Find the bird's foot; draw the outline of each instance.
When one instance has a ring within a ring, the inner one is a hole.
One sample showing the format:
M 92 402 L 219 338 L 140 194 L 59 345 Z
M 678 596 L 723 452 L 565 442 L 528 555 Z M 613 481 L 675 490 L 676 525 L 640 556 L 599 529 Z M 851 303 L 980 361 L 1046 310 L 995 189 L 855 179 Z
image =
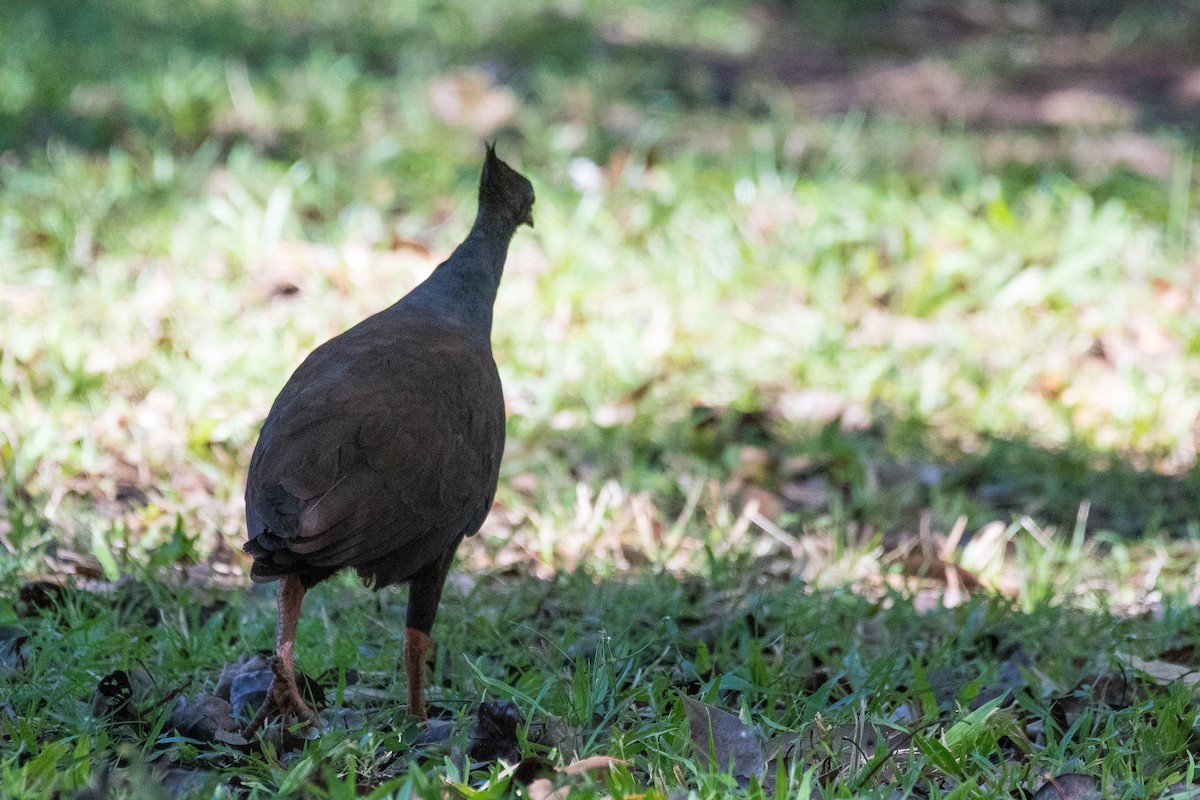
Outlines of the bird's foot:
M 311 729 L 319 730 L 321 726 L 320 720 L 316 713 L 309 707 L 300 694 L 293 671 L 285 668 L 281 659 L 277 657 L 272 660 L 271 665 L 274 677 L 266 697 L 253 718 L 242 733 L 242 737 L 249 740 L 264 723 L 273 710 L 278 712 L 283 719 L 299 718 Z

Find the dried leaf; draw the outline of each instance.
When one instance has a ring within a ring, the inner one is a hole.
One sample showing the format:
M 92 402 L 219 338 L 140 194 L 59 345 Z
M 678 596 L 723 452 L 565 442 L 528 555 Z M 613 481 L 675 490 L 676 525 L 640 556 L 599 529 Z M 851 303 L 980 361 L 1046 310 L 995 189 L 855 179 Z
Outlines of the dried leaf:
M 18 626 L 0 625 L 0 673 L 15 671 L 23 668 L 28 661 L 28 651 L 27 642 L 30 636 L 29 632 Z
M 402 237 L 393 232 L 387 241 L 387 244 L 391 250 L 396 251 L 400 250 L 412 252 L 422 259 L 427 259 L 431 258 L 431 253 L 428 247 L 422 242 L 407 238 Z
M 269 667 L 265 669 L 244 671 L 232 678 L 229 693 L 229 703 L 236 714 L 254 714 L 266 699 L 274 678 L 273 671 Z
M 184 736 L 206 742 L 218 741 L 237 746 L 248 744 L 238 733 L 241 726 L 234 720 L 232 707 L 228 701 L 218 697 L 214 694 L 205 692 L 191 698 L 179 697 L 168 721 L 168 726 L 178 731 Z
M 945 560 L 936 554 L 924 552 L 919 547 L 906 554 L 899 562 L 904 574 L 911 576 L 960 586 L 968 591 L 978 591 L 984 587 L 983 582 L 975 575 L 963 567 Z
M 568 775 L 581 775 L 601 771 L 605 773 L 619 766 L 624 766 L 628 762 L 608 756 L 593 756 L 578 760 L 566 766 L 563 771 Z
M 818 775 L 827 778 L 838 772 L 849 773 L 868 763 L 874 756 L 881 738 L 891 753 L 908 746 L 909 736 L 904 732 L 893 730 L 882 731 L 874 725 L 849 723 L 827 727 L 819 720 L 804 733 L 785 733 L 772 738 L 763 747 L 767 757 L 766 782 L 771 783 L 777 761 L 782 759 L 786 766 L 797 760 L 807 768 L 816 765 Z
M 1067 773 L 1047 780 L 1035 793 L 1032 800 L 1101 800 L 1102 796 L 1097 779 L 1090 776 L 1074 773 Z
M 681 695 L 689 722 L 693 747 L 701 762 L 717 769 L 730 771 L 735 777 L 746 778 L 763 775 L 765 764 L 763 749 L 754 731 L 736 716 L 687 696 Z
M 1083 711 L 1089 707 L 1096 706 L 1119 710 L 1127 708 L 1141 700 L 1146 695 L 1144 687 L 1132 673 L 1110 672 L 1081 680 L 1068 695 L 1054 700 L 1051 705 L 1051 716 L 1063 731 L 1071 726 Z
M 1189 785 L 1183 781 L 1179 781 L 1167 788 L 1166 800 L 1194 800 L 1200 797 L 1200 788 L 1196 785 Z
M 60 584 L 42 580 L 26 583 L 20 587 L 18 598 L 18 615 L 24 617 L 33 615 L 38 612 L 54 609 L 63 601 L 64 587 Z
M 1197 649 L 1194 643 L 1171 648 L 1160 653 L 1158 657 L 1162 660 L 1176 664 L 1189 665 L 1197 665 Z
M 1131 667 L 1148 676 L 1158 685 L 1165 685 L 1181 680 L 1187 687 L 1194 687 L 1200 683 L 1200 670 L 1186 666 L 1161 660 L 1147 661 L 1132 655 L 1118 656 Z
M 224 665 L 213 694 L 229 701 L 235 714 L 253 714 L 266 698 L 273 676 L 268 658 L 258 654 L 242 657 L 238 662 Z
M 551 781 L 545 778 L 539 778 L 529 784 L 526 788 L 526 794 L 530 800 L 564 800 L 569 796 L 571 787 L 565 786 L 555 789 Z
M 474 761 L 488 763 L 499 760 L 515 764 L 521 760 L 521 752 L 517 734 L 517 728 L 525 723 L 519 710 L 512 701 L 488 701 L 480 704 L 475 724 L 471 732 L 467 755 Z
M 93 696 L 93 715 L 99 718 L 104 717 L 123 722 L 133 721 L 138 718 L 138 713 L 133 701 L 134 692 L 128 673 L 123 670 L 117 670 L 100 679 Z
M 584 748 L 589 738 L 586 732 L 572 725 L 563 718 L 553 715 L 546 715 L 546 717 L 532 721 L 527 730 L 527 739 L 531 743 L 558 750 L 565 755 L 574 755 Z
M 554 774 L 549 764 L 538 759 L 528 759 L 523 761 L 514 775 L 514 779 L 527 784 L 526 793 L 531 800 L 557 800 L 568 796 L 572 787 L 568 784 L 556 789 L 549 777 L 540 777 L 547 773 Z M 594 756 L 575 761 L 560 770 L 558 774 L 570 777 L 599 773 L 598 777 L 602 778 L 607 777 L 609 771 L 615 767 L 624 765 L 628 762 L 606 756 Z

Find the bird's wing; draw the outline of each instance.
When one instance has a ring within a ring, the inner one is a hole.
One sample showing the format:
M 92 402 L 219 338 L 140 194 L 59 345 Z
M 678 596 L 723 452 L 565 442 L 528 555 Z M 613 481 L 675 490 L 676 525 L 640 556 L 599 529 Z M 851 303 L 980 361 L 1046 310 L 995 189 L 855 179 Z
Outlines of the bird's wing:
M 475 530 L 461 530 L 473 519 L 481 520 L 492 500 L 503 443 L 504 414 L 498 376 L 489 351 L 452 330 L 424 326 L 340 336 L 313 352 L 285 386 L 265 422 L 251 464 L 247 487 L 248 551 L 256 558 L 256 569 L 267 577 L 305 568 L 333 569 L 363 564 L 430 537 L 452 541 Z

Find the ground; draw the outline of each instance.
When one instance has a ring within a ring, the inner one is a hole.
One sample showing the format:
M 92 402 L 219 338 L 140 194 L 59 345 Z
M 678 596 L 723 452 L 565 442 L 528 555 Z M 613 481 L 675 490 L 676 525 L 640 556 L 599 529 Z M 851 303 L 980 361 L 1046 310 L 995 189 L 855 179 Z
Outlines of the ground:
M 1188 2 L 693 2 L 524 5 L 204 2 L 178 7 L 138 0 L 68 4 L 39 0 L 0 8 L 0 793 L 7 797 L 134 796 L 263 796 L 578 797 L 1189 797 L 1198 747 L 1196 579 L 1200 571 L 1200 218 L 1195 150 L 1200 138 L 1200 13 Z M 242 554 L 242 482 L 259 423 L 284 380 L 309 349 L 415 286 L 466 233 L 485 138 L 535 181 L 536 228 L 515 238 L 496 308 L 495 350 L 505 387 L 510 436 L 496 505 L 481 534 L 463 546 L 435 630 L 430 699 L 437 721 L 423 733 L 403 712 L 403 589 L 376 593 L 341 575 L 307 597 L 297 656 L 325 699 L 320 739 L 236 737 L 274 635 L 272 587 L 250 587 Z

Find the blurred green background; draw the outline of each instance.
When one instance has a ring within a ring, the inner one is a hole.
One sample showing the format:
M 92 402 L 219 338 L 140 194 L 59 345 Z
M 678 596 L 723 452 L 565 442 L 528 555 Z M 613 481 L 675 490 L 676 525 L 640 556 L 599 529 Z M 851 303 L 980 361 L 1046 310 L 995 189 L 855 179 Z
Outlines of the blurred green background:
M 45 1 L 0 8 L 0 525 L 24 569 L 45 549 L 80 542 L 137 562 L 182 536 L 206 553 L 241 543 L 241 482 L 259 422 L 283 380 L 311 347 L 403 294 L 448 253 L 470 225 L 483 140 L 492 138 L 538 187 L 537 228 L 516 238 L 498 302 L 495 342 L 510 411 L 510 446 L 490 540 L 504 547 L 513 532 L 549 563 L 581 557 L 580 502 L 609 490 L 614 541 L 644 518 L 665 526 L 698 503 L 704 530 L 723 531 L 744 512 L 789 533 L 823 532 L 860 541 L 1016 519 L 1128 535 L 1200 536 L 1200 484 L 1195 470 L 1200 392 L 1196 143 L 1200 134 L 1200 10 L 1191 2 L 860 0 L 856 2 L 470 3 Z

